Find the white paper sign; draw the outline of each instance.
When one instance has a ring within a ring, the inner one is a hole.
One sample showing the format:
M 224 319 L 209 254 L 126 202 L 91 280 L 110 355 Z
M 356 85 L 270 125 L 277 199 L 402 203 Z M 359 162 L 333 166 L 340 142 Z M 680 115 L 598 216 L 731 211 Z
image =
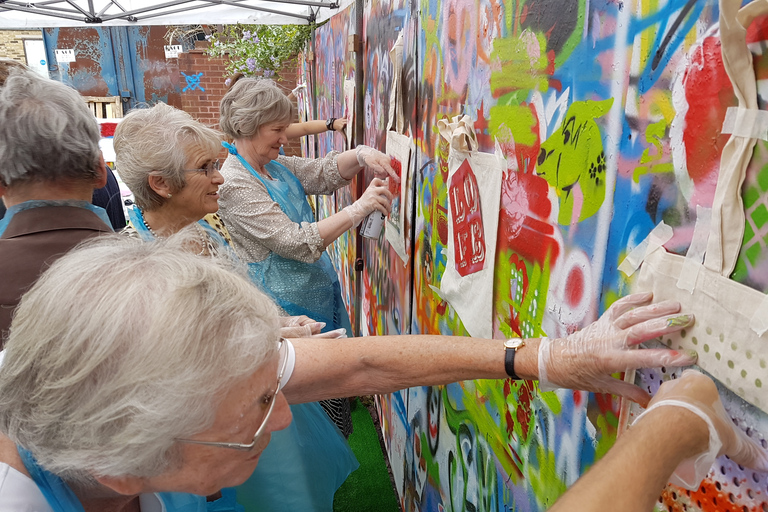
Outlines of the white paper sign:
M 54 49 L 55 56 L 58 63 L 68 63 L 76 61 L 75 54 L 75 49 Z
M 164 45 L 165 57 L 167 59 L 174 58 L 178 58 L 179 53 L 182 53 L 182 45 Z

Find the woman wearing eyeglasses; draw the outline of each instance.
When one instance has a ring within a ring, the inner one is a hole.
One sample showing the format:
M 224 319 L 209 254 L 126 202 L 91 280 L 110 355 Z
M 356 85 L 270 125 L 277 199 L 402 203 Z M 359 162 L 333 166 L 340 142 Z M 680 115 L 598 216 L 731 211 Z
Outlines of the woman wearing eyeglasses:
M 219 133 L 192 119 L 189 114 L 164 104 L 159 104 L 151 108 L 132 110 L 116 128 L 114 141 L 117 171 L 134 194 L 136 204 L 129 212 L 131 222 L 124 233 L 149 241 L 168 237 L 191 225 L 194 235 L 186 248 L 200 255 L 214 256 L 223 246 L 232 251 L 226 229 L 216 214 L 218 207 L 218 189 L 225 182 L 219 170 L 217 157 L 221 149 L 221 138 Z M 295 419 L 291 426 L 277 434 L 262 464 L 249 482 L 238 490 L 240 501 L 273 511 L 272 503 L 290 504 L 289 509 L 331 510 L 335 491 L 358 464 L 346 441 L 317 401 L 292 406 Z M 324 325 L 298 313 L 291 317 L 283 317 L 282 335 L 299 337 L 303 335 L 333 336 L 333 333 L 319 334 Z M 226 323 L 229 318 L 223 317 L 219 320 Z M 293 326 L 297 321 L 306 325 Z
M 187 226 L 194 225 L 199 237 L 198 250 L 206 254 L 214 248 L 211 237 L 217 238 L 216 231 L 203 219 L 207 217 L 215 221 L 218 208 L 218 189 L 224 183 L 217 158 L 220 151 L 220 133 L 194 121 L 188 114 L 161 103 L 149 109 L 136 110 L 117 126 L 114 141 L 118 174 L 134 194 L 135 204 L 129 211 L 130 224 L 124 232 L 147 240 L 169 236 Z M 164 133 L 159 133 L 162 126 Z
M 291 101 L 272 82 L 250 78 L 241 78 L 227 91 L 220 104 L 220 128 L 233 142 L 224 144 L 230 153 L 221 168 L 226 181 L 221 190 L 221 215 L 229 230 L 235 248 L 248 265 L 251 277 L 287 314 L 308 316 L 326 324 L 326 330 L 342 329 L 352 332 L 337 273 L 325 249 L 338 238 L 373 212 L 389 213 L 392 197 L 383 178 L 400 180 L 390 165 L 389 157 L 365 145 L 343 153 L 333 152 L 320 159 L 280 156 L 281 146 L 285 144 L 295 115 Z M 346 186 L 364 168 L 372 169 L 376 177 L 358 200 L 341 211 L 317 221 L 306 196 L 315 194 L 328 195 Z M 352 430 L 349 402 L 345 399 L 323 401 L 323 406 L 344 434 L 349 435 Z
M 566 337 L 547 341 L 533 337 L 511 351 L 504 341 L 445 336 L 391 336 L 360 338 L 354 341 L 300 339 L 280 343 L 276 306 L 221 257 L 201 258 L 188 251 L 189 237 L 148 244 L 125 237 L 104 237 L 57 260 L 24 297 L 16 312 L 0 368 L 0 510 L 47 512 L 206 512 L 206 496 L 243 482 L 263 463 L 264 450 L 277 432 L 291 424 L 290 404 L 332 396 L 391 392 L 406 387 L 443 384 L 464 379 L 538 378 L 553 386 L 621 394 L 646 405 L 650 398 L 645 390 L 610 376 L 627 368 L 691 365 L 696 357 L 678 351 L 636 348 L 641 342 L 676 332 L 693 323 L 693 316 L 680 314 L 680 304 L 666 302 L 650 305 L 651 294 L 632 295 L 618 300 L 594 323 Z M 683 378 L 664 385 L 651 405 L 655 406 L 617 444 L 617 457 L 608 457 L 586 475 L 584 485 L 577 485 L 559 509 L 646 512 L 678 463 L 693 457 L 685 482 L 695 488 L 717 455 L 727 454 L 737 463 L 768 472 L 768 452 L 735 425 L 722 407 L 715 385 L 704 376 Z M 233 511 L 213 502 L 208 510 Z M 606 489 L 623 489 L 620 498 Z

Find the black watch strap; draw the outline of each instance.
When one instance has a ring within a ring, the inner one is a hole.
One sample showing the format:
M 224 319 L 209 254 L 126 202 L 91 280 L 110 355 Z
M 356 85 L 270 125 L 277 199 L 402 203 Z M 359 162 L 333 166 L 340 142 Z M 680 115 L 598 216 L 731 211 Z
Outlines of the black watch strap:
M 525 342 L 519 338 L 513 338 L 506 341 L 504 345 L 505 347 L 505 372 L 512 380 L 522 380 L 515 372 L 514 367 L 514 362 L 517 349 L 525 345 Z
M 328 131 L 333 131 L 334 129 L 334 127 L 333 126 L 336 120 L 336 118 L 330 117 L 326 122 L 326 127 Z

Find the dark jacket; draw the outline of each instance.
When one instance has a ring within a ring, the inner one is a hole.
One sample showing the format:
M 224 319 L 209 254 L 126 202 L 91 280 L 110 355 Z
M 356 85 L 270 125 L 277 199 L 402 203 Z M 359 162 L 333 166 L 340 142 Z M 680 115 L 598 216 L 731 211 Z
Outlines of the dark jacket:
M 126 220 L 123 208 L 122 199 L 118 182 L 111 170 L 107 167 L 105 170 L 107 175 L 107 184 L 102 188 L 94 190 L 91 203 L 105 209 L 115 232 L 119 231 L 126 226 Z

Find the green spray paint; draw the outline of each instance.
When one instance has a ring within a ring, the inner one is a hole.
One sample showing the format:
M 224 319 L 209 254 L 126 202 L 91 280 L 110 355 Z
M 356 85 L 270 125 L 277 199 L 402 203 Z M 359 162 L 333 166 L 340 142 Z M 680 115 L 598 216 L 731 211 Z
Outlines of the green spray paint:
M 649 124 L 645 131 L 645 136 L 646 142 L 652 145 L 656 149 L 652 154 L 650 146 L 644 150 L 639 163 L 646 164 L 651 164 L 636 167 L 633 172 L 633 181 L 639 184 L 639 178 L 644 175 L 650 173 L 658 174 L 674 172 L 674 165 L 670 162 L 663 162 L 664 156 L 663 139 L 667 138 L 667 129 L 668 125 L 667 120 L 663 119 L 657 122 Z
M 538 141 L 538 133 L 533 131 L 538 124 L 531 110 L 528 106 L 495 106 L 490 108 L 490 119 L 489 128 L 491 135 L 501 142 L 509 142 L 509 135 L 514 142 L 528 146 L 533 146 Z
M 537 173 L 555 188 L 560 201 L 560 208 L 558 222 L 563 225 L 571 224 L 575 216 L 580 221 L 592 216 L 598 211 L 605 198 L 605 182 L 606 164 L 600 129 L 594 120 L 606 114 L 613 104 L 613 98 L 598 102 L 592 101 L 575 102 L 568 108 L 563 125 L 542 144 L 538 159 Z M 575 200 L 577 191 L 581 194 L 583 202 L 579 211 L 573 209 L 577 205 Z
M 512 90 L 538 90 L 543 92 L 549 89 L 547 70 L 549 65 L 546 53 L 546 39 L 544 35 L 525 30 L 517 37 L 503 39 L 494 41 L 494 49 L 491 55 L 491 62 L 499 67 L 500 71 L 491 74 L 491 90 L 504 92 Z
M 686 326 L 690 323 L 691 317 L 688 315 L 679 315 L 672 318 L 667 319 L 667 327 L 682 327 Z

